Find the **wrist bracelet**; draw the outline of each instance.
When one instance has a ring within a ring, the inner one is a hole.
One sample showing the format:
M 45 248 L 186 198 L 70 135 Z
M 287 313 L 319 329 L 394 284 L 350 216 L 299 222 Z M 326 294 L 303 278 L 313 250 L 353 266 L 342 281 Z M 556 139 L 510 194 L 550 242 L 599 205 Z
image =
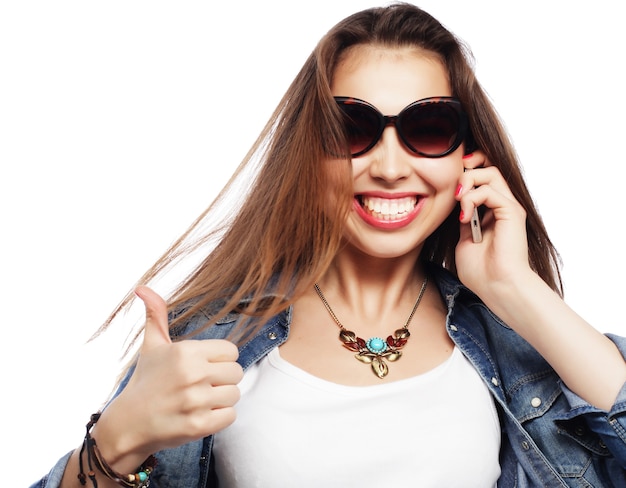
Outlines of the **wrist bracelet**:
M 95 473 L 93 468 L 94 466 L 107 478 L 126 488 L 147 488 L 150 484 L 150 475 L 158 462 L 152 454 L 147 458 L 136 473 L 125 475 L 120 474 L 113 470 L 103 458 L 91 434 L 91 430 L 100 418 L 101 413 L 99 412 L 92 415 L 90 420 L 86 426 L 86 434 L 81 449 L 79 457 L 79 471 L 78 478 L 82 486 L 86 485 L 87 478 L 88 476 L 94 488 L 98 486 Z M 84 472 L 83 457 L 85 451 L 87 454 L 87 461 L 89 470 L 86 476 Z

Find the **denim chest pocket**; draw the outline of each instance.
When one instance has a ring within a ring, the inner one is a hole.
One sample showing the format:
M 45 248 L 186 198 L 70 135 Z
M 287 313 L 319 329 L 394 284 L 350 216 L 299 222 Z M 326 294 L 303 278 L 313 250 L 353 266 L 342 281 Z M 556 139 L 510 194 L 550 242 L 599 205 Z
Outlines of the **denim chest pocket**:
M 510 411 L 530 435 L 546 458 L 566 482 L 572 486 L 592 487 L 597 485 L 598 479 L 593 460 L 594 456 L 608 456 L 608 449 L 603 448 L 598 436 L 589 430 L 581 419 L 576 422 L 564 423 L 559 420 L 570 408 L 566 398 L 561 389 L 559 377 L 552 370 L 522 378 L 507 390 Z
M 215 321 L 216 325 L 225 325 L 231 323 L 236 322 L 240 315 L 237 311 L 232 311 Z
M 520 423 L 524 423 L 528 421 L 543 416 L 553 406 L 557 399 L 562 393 L 559 383 L 559 379 L 553 371 L 548 370 L 523 377 L 507 388 L 506 394 L 509 399 L 509 407 L 512 413 Z

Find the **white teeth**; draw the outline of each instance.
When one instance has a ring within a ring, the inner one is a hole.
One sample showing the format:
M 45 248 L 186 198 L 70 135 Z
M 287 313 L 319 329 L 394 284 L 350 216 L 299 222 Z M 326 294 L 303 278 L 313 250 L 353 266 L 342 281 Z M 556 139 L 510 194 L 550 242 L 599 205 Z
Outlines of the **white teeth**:
M 370 214 L 378 218 L 385 220 L 392 220 L 403 217 L 415 208 L 417 201 L 416 197 L 407 197 L 395 199 L 390 199 L 367 196 L 362 196 L 361 199 L 362 207 L 370 212 Z

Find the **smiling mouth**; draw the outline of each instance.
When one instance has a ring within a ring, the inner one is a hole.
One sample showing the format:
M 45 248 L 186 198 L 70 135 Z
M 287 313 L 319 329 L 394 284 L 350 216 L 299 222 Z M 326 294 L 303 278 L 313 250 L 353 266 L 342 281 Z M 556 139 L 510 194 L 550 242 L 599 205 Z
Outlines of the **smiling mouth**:
M 405 219 L 417 206 L 418 200 L 418 196 L 411 196 L 393 199 L 369 196 L 365 195 L 357 195 L 356 199 L 366 214 L 378 220 L 393 221 Z

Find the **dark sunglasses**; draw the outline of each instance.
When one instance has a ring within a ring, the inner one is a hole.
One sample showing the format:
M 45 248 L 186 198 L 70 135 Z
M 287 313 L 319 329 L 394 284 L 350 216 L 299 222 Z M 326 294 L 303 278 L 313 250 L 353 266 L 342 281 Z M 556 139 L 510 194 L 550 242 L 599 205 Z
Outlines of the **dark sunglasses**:
M 361 156 L 373 148 L 377 143 L 388 125 L 392 124 L 408 149 L 424 157 L 437 158 L 445 156 L 456 150 L 465 139 L 468 131 L 467 117 L 457 99 L 450 97 L 435 97 L 419 100 L 409 104 L 396 116 L 385 116 L 368 102 L 353 97 L 334 97 L 343 114 L 347 140 L 352 157 Z

